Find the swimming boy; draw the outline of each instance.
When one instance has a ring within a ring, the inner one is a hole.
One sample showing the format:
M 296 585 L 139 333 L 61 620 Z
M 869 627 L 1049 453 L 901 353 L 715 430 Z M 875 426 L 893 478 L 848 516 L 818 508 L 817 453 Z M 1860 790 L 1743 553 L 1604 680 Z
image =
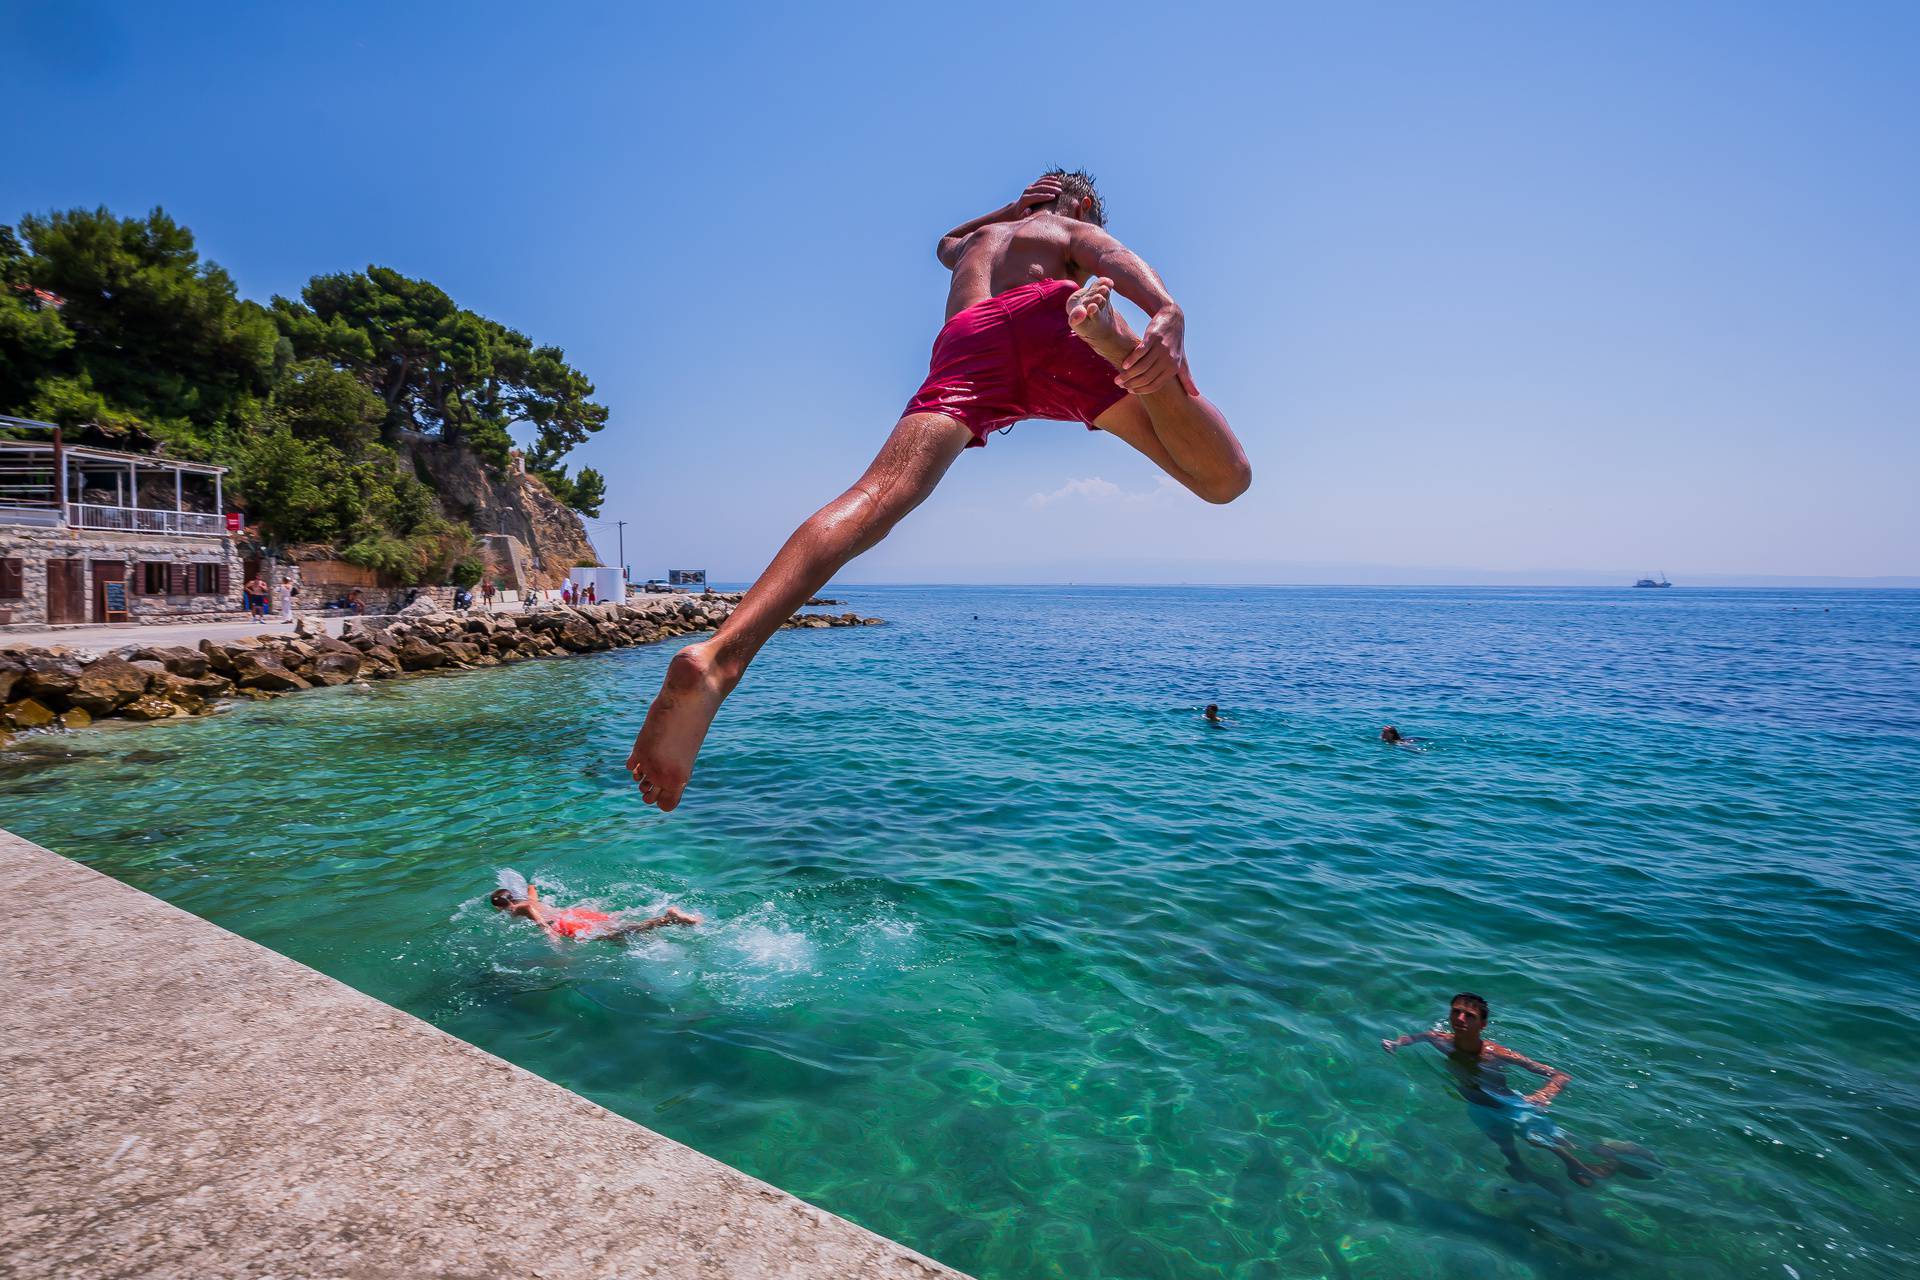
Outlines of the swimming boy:
M 669 924 L 698 925 L 702 917 L 670 907 L 661 915 L 641 921 L 628 921 L 617 915 L 580 907 L 551 910 L 540 900 L 537 886 L 529 884 L 524 898 L 517 898 L 506 888 L 497 889 L 490 896 L 490 905 L 513 916 L 531 920 L 553 937 L 571 940 L 619 940 Z
M 1469 1117 L 1493 1140 L 1507 1158 L 1509 1174 L 1524 1181 L 1530 1177 L 1516 1150 L 1515 1135 L 1561 1159 L 1573 1181 L 1587 1187 L 1615 1171 L 1612 1161 L 1589 1165 L 1575 1153 L 1573 1142 L 1546 1114 L 1546 1108 L 1572 1078 L 1565 1072 L 1530 1059 L 1481 1035 L 1491 1016 L 1487 1002 L 1477 994 L 1461 993 L 1450 1001 L 1449 1032 L 1431 1030 L 1380 1041 L 1387 1053 L 1420 1041 L 1432 1043 L 1446 1055 L 1456 1091 L 1469 1103 Z M 1504 1071 L 1508 1063 L 1547 1079 L 1545 1085 L 1524 1097 L 1508 1086 Z
M 1245 491 L 1252 477 L 1246 456 L 1223 416 L 1197 392 L 1184 352 L 1184 314 L 1155 272 L 1105 230 L 1105 209 L 1088 174 L 1055 170 L 1032 183 L 1015 202 L 952 229 L 938 242 L 938 258 L 952 273 L 945 325 L 934 344 L 928 376 L 862 478 L 801 525 L 713 637 L 674 656 L 626 763 L 646 802 L 667 811 L 677 807 L 712 719 L 765 641 L 847 562 L 876 545 L 931 493 L 964 448 L 985 445 L 988 434 L 1029 418 L 1075 421 L 1119 437 L 1204 501 L 1226 504 Z M 1143 334 L 1136 336 L 1111 302 L 1115 290 L 1152 317 Z

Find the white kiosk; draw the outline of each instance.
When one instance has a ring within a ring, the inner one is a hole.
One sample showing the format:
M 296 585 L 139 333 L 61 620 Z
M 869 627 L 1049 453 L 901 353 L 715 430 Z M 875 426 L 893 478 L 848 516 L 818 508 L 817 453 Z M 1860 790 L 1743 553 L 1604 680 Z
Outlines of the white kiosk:
M 584 593 L 590 584 L 594 590 L 594 603 L 624 603 L 626 598 L 626 584 L 624 571 L 618 568 L 596 566 L 592 567 L 576 567 L 569 571 L 568 579 L 573 588 L 577 604 L 584 602 Z

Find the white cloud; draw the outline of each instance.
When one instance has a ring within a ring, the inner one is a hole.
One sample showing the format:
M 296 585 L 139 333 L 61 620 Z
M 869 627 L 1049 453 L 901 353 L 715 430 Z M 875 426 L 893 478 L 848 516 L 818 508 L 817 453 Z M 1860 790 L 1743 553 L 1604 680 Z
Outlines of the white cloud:
M 1140 492 L 1127 491 L 1117 484 L 1098 476 L 1068 480 L 1058 489 L 1045 493 L 1036 492 L 1027 499 L 1026 505 L 1031 509 L 1037 510 L 1074 498 L 1103 505 L 1151 503 L 1179 490 L 1170 477 L 1162 476 L 1154 488 Z

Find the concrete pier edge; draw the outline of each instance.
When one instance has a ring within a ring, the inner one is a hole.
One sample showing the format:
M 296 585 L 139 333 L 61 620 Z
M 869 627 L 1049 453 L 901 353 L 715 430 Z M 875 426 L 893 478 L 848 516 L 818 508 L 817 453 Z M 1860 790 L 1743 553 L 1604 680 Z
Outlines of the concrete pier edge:
M 346 1277 L 749 1277 L 755 1280 L 861 1277 L 966 1280 L 961 1274 L 666 1138 L 330 978 L 100 873 L 0 829 L 0 874 L 14 902 L 0 944 L 0 1080 L 8 1114 L 0 1139 L 9 1202 L 0 1217 L 0 1274 L 22 1277 Z

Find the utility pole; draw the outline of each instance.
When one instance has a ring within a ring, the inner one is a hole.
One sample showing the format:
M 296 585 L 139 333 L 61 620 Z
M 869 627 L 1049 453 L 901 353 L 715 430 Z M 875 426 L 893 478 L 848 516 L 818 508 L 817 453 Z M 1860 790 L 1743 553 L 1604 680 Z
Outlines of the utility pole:
M 623 520 L 616 520 L 619 549 L 619 561 L 624 576 L 629 576 L 624 556 L 624 527 L 627 522 Z

